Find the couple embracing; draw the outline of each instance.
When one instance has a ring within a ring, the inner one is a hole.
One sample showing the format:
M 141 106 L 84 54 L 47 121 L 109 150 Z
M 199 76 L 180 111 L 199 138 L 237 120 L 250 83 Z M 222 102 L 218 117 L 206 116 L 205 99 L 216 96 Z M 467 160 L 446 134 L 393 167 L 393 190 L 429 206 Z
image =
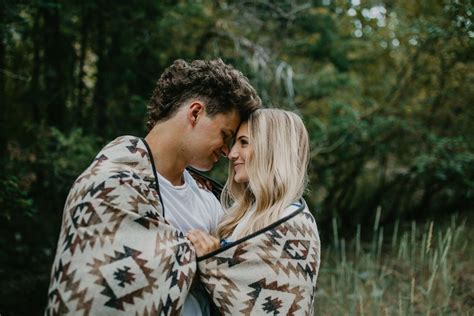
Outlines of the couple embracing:
M 66 200 L 61 230 L 51 274 L 46 315 L 205 315 L 214 314 L 237 315 L 310 315 L 312 311 L 320 260 L 320 244 L 316 223 L 302 198 L 307 182 L 307 168 L 309 157 L 308 135 L 302 121 L 296 114 L 282 110 L 261 108 L 261 101 L 254 89 L 239 71 L 217 59 L 210 61 L 197 60 L 189 63 L 179 59 L 165 70 L 158 82 L 148 106 L 148 133 L 145 138 L 130 136 L 119 137 L 104 147 L 91 164 L 75 181 Z M 224 187 L 209 182 L 199 171 L 209 171 L 222 155 L 229 159 L 229 177 Z M 211 189 L 203 188 L 202 182 L 210 185 Z

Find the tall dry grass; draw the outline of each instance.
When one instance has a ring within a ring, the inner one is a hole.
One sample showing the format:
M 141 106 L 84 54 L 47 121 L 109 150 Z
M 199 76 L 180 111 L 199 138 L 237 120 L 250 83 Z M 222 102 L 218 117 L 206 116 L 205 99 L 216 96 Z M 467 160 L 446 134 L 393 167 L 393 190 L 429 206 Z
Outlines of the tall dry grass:
M 386 233 L 380 223 L 381 210 L 378 208 L 373 227 L 358 227 L 353 240 L 348 241 L 340 237 L 336 220 L 333 220 L 333 244 L 325 246 L 321 256 L 322 260 L 318 282 L 315 305 L 315 315 L 474 315 L 474 259 L 473 232 L 469 228 L 466 221 L 453 216 L 448 224 L 438 224 L 432 221 L 422 224 L 414 222 L 408 227 L 402 227 L 397 221 L 390 233 Z M 361 242 L 362 229 L 372 231 L 371 241 Z

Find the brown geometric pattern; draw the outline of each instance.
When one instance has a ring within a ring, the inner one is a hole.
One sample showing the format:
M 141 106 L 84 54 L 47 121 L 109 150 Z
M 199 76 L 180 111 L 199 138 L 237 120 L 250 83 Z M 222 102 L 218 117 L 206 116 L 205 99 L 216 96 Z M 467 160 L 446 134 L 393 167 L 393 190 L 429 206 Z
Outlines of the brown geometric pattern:
M 250 288 L 254 288 L 254 291 L 247 294 L 252 298 L 244 303 L 249 307 L 241 311 L 244 315 L 267 314 L 293 315 L 297 311 L 300 309 L 299 304 L 303 299 L 304 290 L 297 286 L 293 288 L 290 288 L 289 284 L 283 284 L 279 286 L 277 280 L 267 284 L 266 279 L 265 278 L 249 285 Z
M 188 293 L 196 270 L 195 253 L 190 243 L 181 233 L 166 222 L 161 216 L 162 210 L 155 184 L 150 159 L 145 145 L 139 138 L 128 136 L 116 138 L 101 151 L 88 169 L 75 181 L 65 204 L 61 231 L 54 263 L 52 268 L 46 315 L 174 315 L 180 313 L 185 299 Z
M 104 261 L 99 260 L 94 258 L 93 263 L 86 264 L 91 267 L 90 273 L 95 275 L 96 279 L 95 283 L 105 287 L 101 293 L 110 299 L 104 305 L 123 311 L 124 309 L 124 303 L 133 304 L 135 299 L 139 298 L 143 299 L 143 293 L 152 293 L 156 280 L 151 274 L 153 270 L 146 266 L 147 261 L 139 258 L 141 252 L 124 246 L 123 252 L 116 251 L 114 256 L 106 256 Z
M 320 260 L 320 242 L 315 220 L 305 205 L 303 210 L 294 211 L 296 215 L 277 225 L 274 225 L 254 236 L 241 242 L 237 241 L 229 248 L 216 253 L 209 257 L 198 258 L 198 264 L 201 280 L 213 299 L 216 306 L 223 315 L 311 315 Z

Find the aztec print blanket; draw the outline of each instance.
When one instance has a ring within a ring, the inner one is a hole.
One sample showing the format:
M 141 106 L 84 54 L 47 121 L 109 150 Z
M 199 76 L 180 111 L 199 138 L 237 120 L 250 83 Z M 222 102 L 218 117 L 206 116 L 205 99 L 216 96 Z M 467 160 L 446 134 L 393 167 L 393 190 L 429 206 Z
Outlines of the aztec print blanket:
M 200 278 L 220 313 L 226 315 L 313 315 L 313 300 L 315 292 L 320 260 L 320 242 L 316 222 L 303 201 L 302 206 L 291 214 L 269 226 L 253 234 L 231 243 L 207 255 L 198 258 L 198 266 Z
M 52 269 L 45 315 L 180 315 L 197 269 L 195 252 L 190 242 L 164 219 L 153 161 L 146 144 L 138 137 L 124 136 L 118 138 L 106 146 L 73 185 L 66 201 L 56 255 Z M 314 219 L 304 204 L 299 210 L 257 233 L 229 244 L 214 253 L 198 258 L 202 280 L 221 314 L 244 315 L 275 314 L 310 315 L 319 265 L 319 239 Z M 218 195 L 221 189 L 214 183 L 214 193 Z
M 169 225 L 162 216 L 162 208 L 155 178 L 153 163 L 146 144 L 140 138 L 126 136 L 118 138 L 104 148 L 97 156 L 91 165 L 74 183 L 66 201 L 56 255 L 51 274 L 46 315 L 179 315 L 189 290 L 196 270 L 195 252 L 190 243 L 178 230 Z

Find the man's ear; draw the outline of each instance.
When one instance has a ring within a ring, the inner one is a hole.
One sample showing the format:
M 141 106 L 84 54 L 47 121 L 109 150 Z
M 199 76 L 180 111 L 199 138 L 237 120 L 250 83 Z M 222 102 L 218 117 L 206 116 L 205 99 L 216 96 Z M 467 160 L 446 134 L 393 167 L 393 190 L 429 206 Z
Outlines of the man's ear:
M 192 126 L 196 124 L 200 116 L 204 115 L 205 111 L 205 106 L 202 102 L 198 100 L 195 100 L 190 103 L 188 110 L 188 120 L 191 122 Z

